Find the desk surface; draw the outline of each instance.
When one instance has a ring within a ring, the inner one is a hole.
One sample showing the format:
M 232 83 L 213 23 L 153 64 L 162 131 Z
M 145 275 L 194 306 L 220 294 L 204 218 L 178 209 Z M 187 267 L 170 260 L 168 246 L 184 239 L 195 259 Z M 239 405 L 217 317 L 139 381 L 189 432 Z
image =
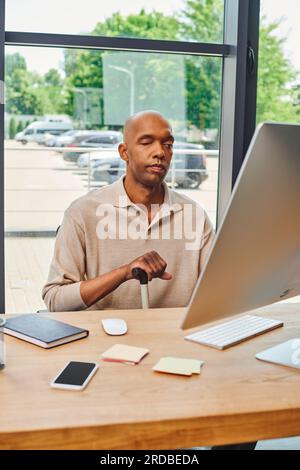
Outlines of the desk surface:
M 0 372 L 0 449 L 165 449 L 244 442 L 300 434 L 300 371 L 259 361 L 254 358 L 257 352 L 292 338 L 300 337 L 300 304 L 277 304 L 254 313 L 285 320 L 285 326 L 224 351 L 219 351 L 183 340 L 185 333 L 180 328 L 185 309 L 162 309 L 119 311 L 74 312 L 50 314 L 55 318 L 89 329 L 91 334 L 88 338 L 49 350 L 44 349 L 6 335 L 7 357 L 7 367 Z M 86 389 L 81 392 L 51 389 L 49 383 L 68 360 L 96 361 L 100 363 L 100 368 Z M 160 358 L 168 355 L 200 359 L 206 361 L 200 376 L 185 377 L 154 373 L 151 368 Z M 149 348 L 150 352 L 138 366 L 99 361 L 101 353 L 116 342 Z M 128 334 L 121 337 L 108 337 L 100 327 L 100 318 L 117 316 L 126 319 L 129 329 Z

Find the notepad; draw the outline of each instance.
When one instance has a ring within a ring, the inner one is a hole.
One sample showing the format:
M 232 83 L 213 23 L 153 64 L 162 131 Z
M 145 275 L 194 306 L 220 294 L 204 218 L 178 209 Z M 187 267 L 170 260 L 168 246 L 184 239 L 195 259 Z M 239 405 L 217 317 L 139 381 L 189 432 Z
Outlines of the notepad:
M 137 364 L 149 353 L 148 349 L 131 346 L 126 345 L 122 344 L 116 344 L 110 348 L 101 355 L 101 356 L 104 361 L 121 362 L 132 364 Z
M 159 372 L 173 374 L 189 376 L 193 374 L 200 374 L 202 365 L 203 366 L 204 362 L 199 360 L 170 357 L 162 357 L 158 362 L 153 368 L 154 371 Z

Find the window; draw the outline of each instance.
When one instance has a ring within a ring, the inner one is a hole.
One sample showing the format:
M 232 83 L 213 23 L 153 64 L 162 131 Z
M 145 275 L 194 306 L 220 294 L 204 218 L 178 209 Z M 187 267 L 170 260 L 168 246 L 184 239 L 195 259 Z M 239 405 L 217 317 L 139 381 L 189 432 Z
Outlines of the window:
M 51 260 L 51 249 L 44 251 L 46 242 L 53 247 L 53 239 L 49 238 L 40 245 L 38 239 L 23 238 L 28 232 L 41 236 L 46 230 L 54 233 L 62 221 L 63 213 L 72 201 L 90 190 L 112 182 L 123 174 L 125 169 L 122 165 L 115 145 L 122 140 L 122 126 L 129 115 L 137 111 L 150 108 L 158 110 L 170 120 L 176 138 L 174 164 L 166 179 L 169 185 L 188 195 L 203 205 L 215 226 L 217 205 L 218 165 L 222 60 L 218 58 L 149 53 L 71 50 L 64 51 L 65 63 L 60 73 L 60 85 L 46 83 L 47 74 L 33 75 L 29 68 L 21 69 L 31 82 L 29 88 L 22 90 L 22 98 L 16 103 L 14 99 L 16 91 L 14 79 L 8 80 L 6 107 L 6 123 L 7 135 L 5 157 L 6 184 L 5 189 L 5 230 L 7 234 L 7 251 L 22 240 L 23 250 L 27 252 L 26 258 L 31 258 L 33 244 L 43 252 L 36 259 L 46 258 L 42 265 L 48 268 Z M 113 170 L 103 176 L 96 171 L 95 162 L 102 157 L 93 153 L 84 161 L 84 153 L 80 149 L 57 152 L 54 136 L 48 136 L 52 129 L 38 129 L 36 139 L 32 142 L 41 144 L 35 150 L 19 144 L 9 132 L 12 119 L 17 124 L 30 119 L 40 120 L 46 115 L 59 114 L 68 116 L 73 126 L 79 131 L 100 134 L 91 136 L 81 135 L 74 141 L 70 139 L 67 144 L 72 145 L 114 148 Z M 33 289 L 33 282 L 30 271 L 33 264 L 24 263 L 24 252 L 20 257 L 15 254 L 12 267 L 8 259 L 6 283 L 8 289 L 26 281 L 22 288 L 26 295 Z M 9 45 L 6 49 L 6 61 L 22 61 L 22 52 L 11 53 Z M 42 269 L 39 283 L 34 289 L 40 292 L 47 275 Z M 14 274 L 16 263 L 22 265 L 23 276 Z M 41 309 L 44 304 L 40 301 L 31 305 L 31 310 Z M 19 311 L 16 305 L 7 304 L 9 311 Z M 72 86 L 84 79 L 85 87 Z M 74 59 L 73 69 L 68 70 L 68 63 Z M 17 75 L 19 71 L 16 65 L 12 73 Z M 32 103 L 30 108 L 26 109 L 27 103 Z M 114 171 L 117 163 L 120 171 Z M 19 237 L 13 239 L 12 232 Z M 15 297 L 8 294 L 7 299 Z
M 90 150 L 83 148 L 89 138 L 96 137 L 98 132 L 120 133 L 125 119 L 136 111 L 155 108 L 171 121 L 176 138 L 173 163 L 167 178 L 168 184 L 198 200 L 205 208 L 216 226 L 224 210 L 254 125 L 255 109 L 249 92 L 250 82 L 247 75 L 247 45 L 257 33 L 248 26 L 256 23 L 259 0 L 176 0 L 168 2 L 153 1 L 150 8 L 144 1 L 126 2 L 112 1 L 105 12 L 100 11 L 100 2 L 91 0 L 82 5 L 67 0 L 42 3 L 34 0 L 26 2 L 0 0 L 0 28 L 4 32 L 3 7 L 6 2 L 6 31 L 0 42 L 0 58 L 6 53 L 6 87 L 5 130 L 3 105 L 0 112 L 1 158 L 5 164 L 5 209 L 6 309 L 11 312 L 32 311 L 43 308 L 40 292 L 47 277 L 57 227 L 67 206 L 75 199 L 89 190 L 111 182 L 125 170 L 116 152 L 116 139 L 90 143 Z M 19 132 L 38 120 L 62 123 L 42 134 L 33 132 L 29 139 L 18 139 Z M 96 168 L 104 153 L 111 164 L 105 176 Z M 4 299 L 4 284 L 2 282 L 0 299 Z M 2 159 L 4 135 L 5 139 L 5 159 Z M 64 133 L 71 130 L 76 132 L 70 136 Z M 0 80 L 5 78 L 0 66 Z

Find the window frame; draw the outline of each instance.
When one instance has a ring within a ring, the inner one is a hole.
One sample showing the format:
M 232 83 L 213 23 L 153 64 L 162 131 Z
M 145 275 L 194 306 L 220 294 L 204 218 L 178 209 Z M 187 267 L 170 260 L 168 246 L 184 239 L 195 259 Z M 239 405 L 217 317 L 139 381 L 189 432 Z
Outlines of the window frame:
M 41 46 L 46 47 L 69 48 L 147 52 L 154 52 L 222 57 L 223 62 L 221 103 L 219 170 L 217 208 L 217 227 L 222 219 L 234 185 L 256 126 L 256 99 L 257 83 L 260 0 L 224 0 L 224 39 L 222 44 L 130 38 L 26 32 L 22 31 L 5 31 L 5 0 L 0 0 L 0 84 L 4 82 L 5 45 L 20 46 Z M 5 281 L 4 244 L 5 240 L 4 223 L 4 104 L 0 102 L 0 261 L 0 312 L 5 312 Z

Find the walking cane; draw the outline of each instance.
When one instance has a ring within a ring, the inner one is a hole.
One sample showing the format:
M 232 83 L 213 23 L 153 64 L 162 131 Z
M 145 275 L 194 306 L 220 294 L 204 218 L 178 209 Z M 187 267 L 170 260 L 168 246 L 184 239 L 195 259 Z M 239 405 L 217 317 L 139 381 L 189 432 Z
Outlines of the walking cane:
M 142 309 L 148 309 L 149 307 L 149 302 L 148 281 L 148 276 L 146 272 L 140 268 L 137 267 L 132 269 L 132 274 L 133 278 L 139 280 L 140 284 L 141 292 Z

